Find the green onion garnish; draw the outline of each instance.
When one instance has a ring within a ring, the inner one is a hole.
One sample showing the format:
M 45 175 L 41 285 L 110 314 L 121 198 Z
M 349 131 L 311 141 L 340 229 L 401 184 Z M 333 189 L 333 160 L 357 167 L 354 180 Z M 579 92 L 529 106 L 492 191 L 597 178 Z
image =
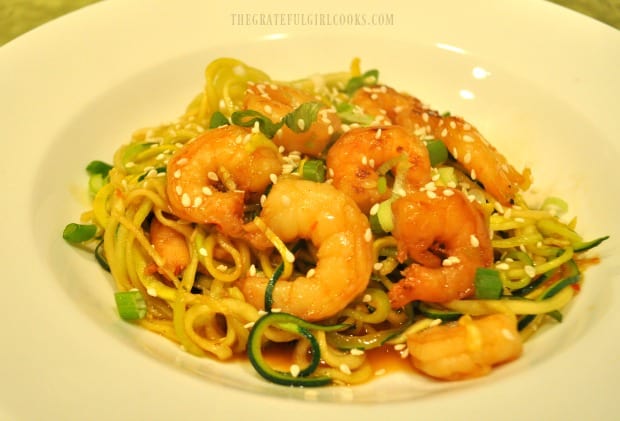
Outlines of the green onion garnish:
M 372 209 L 369 219 L 371 230 L 376 234 L 384 234 L 392 231 L 394 227 L 393 214 L 391 206 L 393 199 L 388 199 L 376 205 L 376 212 Z
M 63 229 L 63 239 L 70 243 L 81 243 L 89 240 L 95 237 L 98 228 L 94 225 L 88 224 L 84 224 L 70 223 Z
M 355 123 L 361 124 L 363 126 L 368 126 L 374 121 L 373 117 L 366 114 L 362 113 L 360 108 L 355 106 L 350 103 L 338 103 L 336 107 L 337 114 L 343 122 L 348 124 Z
M 443 163 L 448 160 L 448 150 L 444 143 L 440 140 L 436 139 L 428 140 L 426 145 L 428 150 L 431 166 L 436 166 Z
M 252 127 L 258 122 L 259 130 L 267 137 L 271 139 L 284 123 L 281 122 L 277 124 L 272 122 L 271 119 L 257 111 L 252 110 L 235 111 L 231 116 L 231 122 L 237 126 L 246 127 Z
M 282 121 L 294 132 L 297 133 L 306 132 L 310 127 L 312 123 L 316 121 L 318 112 L 323 106 L 323 104 L 319 102 L 308 102 L 302 104 L 293 111 L 285 116 Z
M 351 95 L 358 89 L 364 86 L 370 86 L 374 85 L 378 82 L 379 76 L 378 70 L 374 69 L 366 72 L 360 76 L 353 77 L 348 81 L 344 90 L 346 94 Z
M 302 172 L 302 178 L 312 181 L 319 182 L 325 182 L 326 167 L 325 162 L 319 159 L 312 159 L 303 163 Z
M 484 268 L 478 268 L 476 271 L 474 283 L 475 287 L 475 297 L 478 299 L 497 299 L 501 297 L 503 290 L 503 285 L 498 271 L 494 269 Z
M 141 293 L 137 290 L 132 290 L 128 291 L 115 292 L 115 300 L 119 316 L 124 320 L 136 320 L 144 318 L 146 314 L 146 303 Z
M 228 120 L 225 115 L 221 112 L 219 111 L 215 111 L 211 116 L 209 124 L 209 128 L 211 129 L 223 126 L 228 125 L 230 124 Z
M 94 160 L 89 163 L 86 168 L 86 171 L 91 175 L 99 174 L 103 177 L 107 177 L 108 173 L 113 167 L 105 162 Z

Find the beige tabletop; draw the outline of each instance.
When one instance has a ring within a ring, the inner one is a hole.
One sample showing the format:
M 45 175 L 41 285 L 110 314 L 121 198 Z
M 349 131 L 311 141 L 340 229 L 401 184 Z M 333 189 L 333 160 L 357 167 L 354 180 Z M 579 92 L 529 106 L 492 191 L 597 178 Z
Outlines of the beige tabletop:
M 42 24 L 79 8 L 95 3 L 101 0 L 1 0 L 0 5 L 0 46 L 24 33 Z M 551 1 L 589 16 L 613 27 L 620 29 L 620 0 L 539 0 L 543 1 Z

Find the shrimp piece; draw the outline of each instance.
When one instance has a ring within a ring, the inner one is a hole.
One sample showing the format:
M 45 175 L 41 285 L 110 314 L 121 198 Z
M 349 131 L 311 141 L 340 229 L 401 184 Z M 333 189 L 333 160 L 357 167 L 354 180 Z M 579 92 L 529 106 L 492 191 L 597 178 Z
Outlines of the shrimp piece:
M 176 275 L 180 274 L 190 262 L 190 256 L 188 246 L 184 235 L 172 228 L 161 223 L 157 218 L 153 218 L 150 225 L 150 231 L 151 243 L 158 254 L 164 258 L 164 266 Z
M 282 146 L 288 151 L 296 151 L 313 156 L 321 156 L 331 141 L 341 130 L 341 122 L 334 109 L 325 106 L 318 112 L 317 119 L 306 131 L 295 133 L 285 125 L 277 132 L 273 139 L 278 146 Z M 303 91 L 293 87 L 274 83 L 262 84 L 249 84 L 244 101 L 245 108 L 257 111 L 265 115 L 275 123 L 279 122 L 285 115 L 291 112 L 304 103 L 317 102 L 316 98 Z
M 397 258 L 401 263 L 410 257 L 414 262 L 402 271 L 403 278 L 392 287 L 388 294 L 393 308 L 398 308 L 414 300 L 421 300 L 431 302 L 443 302 L 466 297 L 473 293 L 476 268 L 489 266 L 493 261 L 493 250 L 486 221 L 481 211 L 460 191 L 447 188 L 438 187 L 433 191 L 417 191 L 395 201 L 392 205 L 394 220 L 394 228 L 392 233 L 397 242 Z
M 472 179 L 480 181 L 493 197 L 503 204 L 509 204 L 519 190 L 527 188 L 530 183 L 530 172 L 526 169 L 523 173 L 519 173 L 496 148 L 487 141 L 477 129 L 460 117 L 454 116 L 444 116 L 424 105 L 419 99 L 384 86 L 379 86 L 358 90 L 352 99 L 352 103 L 356 104 L 368 114 L 383 116 L 384 122 L 400 125 L 419 136 L 430 136 L 443 141 L 452 155 L 469 173 Z
M 310 321 L 320 320 L 337 314 L 366 289 L 372 269 L 372 238 L 368 220 L 350 198 L 329 184 L 313 182 L 292 177 L 280 179 L 273 187 L 264 204 L 260 218 L 286 243 L 300 238 L 308 240 L 317 248 L 317 263 L 313 273 L 287 280 L 278 280 L 273 291 L 273 307 Z M 263 276 L 249 276 L 240 282 L 240 287 L 248 302 L 259 308 L 263 308 L 267 279 Z
M 523 346 L 521 338 L 517 330 L 517 326 L 515 317 L 503 314 L 493 314 L 472 320 L 471 316 L 464 316 L 458 321 L 432 327 L 409 336 L 407 342 L 410 357 L 414 367 L 420 371 L 432 377 L 444 380 L 459 380 L 482 376 L 488 374 L 493 366 L 511 361 L 521 356 Z
M 383 166 L 390 166 L 395 175 L 396 179 L 402 178 L 403 184 L 401 188 L 406 192 L 420 187 L 430 181 L 431 177 L 430 172 L 431 168 L 428 151 L 424 144 L 418 139 L 399 126 L 372 126 L 352 129 L 341 136 L 330 149 L 327 155 L 327 165 L 331 173 L 334 186 L 353 198 L 363 212 L 367 213 L 374 204 L 387 199 L 392 196 L 392 188 L 386 188 L 383 192 L 378 189 L 378 181 L 381 176 L 377 170 Z M 404 172 L 404 177 L 399 173 Z
M 171 212 L 178 217 L 192 222 L 204 224 L 215 224 L 222 233 L 234 238 L 246 238 L 249 234 L 244 227 L 243 214 L 246 194 L 263 192 L 271 182 L 271 177 L 282 173 L 282 158 L 274 144 L 259 133 L 252 133 L 248 130 L 237 126 L 224 126 L 219 128 L 209 130 L 185 145 L 172 156 L 167 167 L 167 193 Z

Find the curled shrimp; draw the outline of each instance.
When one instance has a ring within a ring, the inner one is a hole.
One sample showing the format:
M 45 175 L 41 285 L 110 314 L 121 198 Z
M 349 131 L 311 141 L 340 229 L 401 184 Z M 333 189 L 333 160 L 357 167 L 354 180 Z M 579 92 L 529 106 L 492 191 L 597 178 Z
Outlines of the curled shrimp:
M 392 233 L 397 242 L 397 258 L 401 263 L 410 258 L 414 261 L 402 271 L 403 278 L 392 287 L 388 294 L 393 308 L 398 308 L 414 300 L 421 300 L 431 302 L 442 302 L 463 298 L 473 293 L 475 272 L 478 267 L 489 266 L 493 260 L 493 251 L 486 222 L 481 212 L 461 191 L 437 186 L 436 190 L 414 192 L 396 200 L 392 205 L 394 220 L 394 228 Z
M 157 218 L 153 218 L 150 225 L 150 235 L 153 246 L 159 255 L 163 257 L 164 261 L 164 266 L 176 275 L 180 274 L 190 262 L 190 254 L 185 236 L 176 230 L 160 222 Z
M 273 307 L 310 321 L 320 320 L 335 315 L 366 289 L 372 269 L 372 239 L 368 221 L 350 198 L 329 184 L 313 182 L 292 177 L 279 179 L 268 195 L 260 216 L 269 228 L 285 242 L 301 239 L 309 240 L 317 249 L 317 263 L 312 272 L 289 280 L 278 280 L 273 291 Z M 248 302 L 263 309 L 267 279 L 263 276 L 247 276 L 239 285 Z
M 327 148 L 332 139 L 341 129 L 341 122 L 334 109 L 325 107 L 318 111 L 317 119 L 310 128 L 298 127 L 303 131 L 296 133 L 285 125 L 279 129 L 273 139 L 278 146 L 282 146 L 288 151 L 295 151 L 314 156 L 320 156 Z M 245 108 L 257 111 L 271 119 L 274 123 L 278 123 L 281 119 L 301 105 L 310 102 L 317 102 L 316 98 L 301 90 L 290 86 L 272 83 L 261 83 L 257 84 L 249 83 L 244 102 Z
M 375 126 L 369 127 L 354 128 L 342 135 L 329 150 L 327 157 L 327 163 L 334 186 L 343 191 L 353 198 L 363 212 L 367 213 L 374 204 L 387 199 L 392 196 L 392 188 L 378 184 L 381 177 L 385 176 L 379 173 L 393 170 L 395 179 L 403 178 L 401 187 L 406 192 L 426 184 L 431 178 L 430 172 L 431 168 L 428 151 L 424 144 L 418 139 L 399 126 Z
M 522 341 L 518 331 L 515 317 L 503 314 L 493 314 L 473 320 L 470 316 L 464 316 L 458 321 L 432 327 L 409 336 L 407 342 L 410 357 L 415 368 L 432 377 L 444 380 L 458 380 L 482 376 L 488 373 L 493 366 L 514 360 L 522 354 Z
M 519 190 L 529 187 L 530 175 L 528 169 L 520 174 L 494 146 L 489 143 L 476 128 L 460 117 L 441 114 L 427 107 L 418 99 L 385 86 L 359 88 L 351 101 L 369 114 L 379 116 L 386 123 L 401 125 L 411 132 L 423 136 L 430 136 L 442 140 L 452 155 L 468 172 L 472 179 L 480 181 L 493 197 L 503 204 L 509 204 Z
M 246 197 L 253 193 L 262 193 L 271 182 L 273 175 L 279 175 L 282 171 L 282 159 L 276 147 L 260 133 L 254 133 L 237 126 L 225 126 L 209 130 L 185 145 L 172 156 L 167 165 L 167 192 L 171 212 L 180 218 L 193 222 L 205 224 L 215 224 L 222 233 L 234 238 L 246 238 L 249 234 L 244 228 L 243 211 Z

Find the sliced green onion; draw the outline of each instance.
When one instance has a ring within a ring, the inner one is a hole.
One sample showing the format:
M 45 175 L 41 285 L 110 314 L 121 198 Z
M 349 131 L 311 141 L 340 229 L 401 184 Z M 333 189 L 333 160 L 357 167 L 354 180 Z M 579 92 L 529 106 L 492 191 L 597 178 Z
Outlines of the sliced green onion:
M 316 339 L 310 330 L 322 330 L 328 332 L 345 329 L 348 325 L 341 324 L 328 326 L 324 326 L 310 323 L 288 313 L 270 313 L 263 316 L 256 321 L 249 335 L 247 352 L 249 360 L 258 373 L 266 379 L 274 383 L 290 386 L 316 387 L 330 384 L 333 380 L 327 376 L 312 376 L 321 361 L 320 347 Z M 275 326 L 281 329 L 304 337 L 309 341 L 311 360 L 308 366 L 302 369 L 295 375 L 289 372 L 284 372 L 274 369 L 267 364 L 262 354 L 263 335 L 266 329 L 271 326 Z
M 441 164 L 447 161 L 449 156 L 448 150 L 443 141 L 437 139 L 427 140 L 426 146 L 429 153 L 430 162 L 433 167 Z
M 231 124 L 230 123 L 227 118 L 223 113 L 219 111 L 215 111 L 211 116 L 209 123 L 209 128 L 211 129 L 227 125 Z
M 503 284 L 501 280 L 499 272 L 497 270 L 488 268 L 477 268 L 474 281 L 475 289 L 475 297 L 478 299 L 497 299 L 501 297 L 503 290 Z
M 70 243 L 81 243 L 89 240 L 95 237 L 97 230 L 97 226 L 90 224 L 84 224 L 70 223 L 63 229 L 63 239 Z
M 356 77 L 352 77 L 347 83 L 344 90 L 347 95 L 351 95 L 358 89 L 364 86 L 370 86 L 374 85 L 378 82 L 379 76 L 378 70 L 374 69 L 368 71 L 361 75 Z
M 128 291 L 115 292 L 115 300 L 119 316 L 124 320 L 136 320 L 144 318 L 147 310 L 144 298 L 139 290 L 132 290 Z
M 458 179 L 454 168 L 449 166 L 444 166 L 436 169 L 439 175 L 439 180 L 444 186 L 457 185 L 458 183 Z
M 285 116 L 283 119 L 284 124 L 294 132 L 297 133 L 305 132 L 309 130 L 312 123 L 316 121 L 319 110 L 324 106 L 321 102 L 310 102 L 302 104 L 293 111 Z
M 89 176 L 88 186 L 89 194 L 92 196 L 96 195 L 97 192 L 106 184 L 107 184 L 107 177 L 105 177 L 101 174 L 97 173 L 98 174 L 93 174 Z
M 388 189 L 387 177 L 384 175 L 382 175 L 378 177 L 377 182 L 377 190 L 380 194 L 384 194 Z
M 368 126 L 374 121 L 374 117 L 368 115 L 361 112 L 359 108 L 350 103 L 341 103 L 336 105 L 337 114 L 343 122 L 348 124 L 355 123 L 359 124 L 363 126 Z
M 280 128 L 284 122 L 273 123 L 270 118 L 254 110 L 243 110 L 234 112 L 231 116 L 231 122 L 236 125 L 243 127 L 253 127 L 258 122 L 259 129 L 265 136 L 271 139 Z
M 383 234 L 388 233 L 392 231 L 394 227 L 394 221 L 392 208 L 391 208 L 393 200 L 389 199 L 381 202 L 377 205 L 376 213 L 372 212 L 369 218 L 371 229 L 375 234 Z
M 90 175 L 99 174 L 106 178 L 109 172 L 113 167 L 111 165 L 101 161 L 96 160 L 92 161 L 87 165 L 86 170 Z
M 303 163 L 302 170 L 302 178 L 312 181 L 319 182 L 325 182 L 326 167 L 325 162 L 319 159 L 312 159 Z

